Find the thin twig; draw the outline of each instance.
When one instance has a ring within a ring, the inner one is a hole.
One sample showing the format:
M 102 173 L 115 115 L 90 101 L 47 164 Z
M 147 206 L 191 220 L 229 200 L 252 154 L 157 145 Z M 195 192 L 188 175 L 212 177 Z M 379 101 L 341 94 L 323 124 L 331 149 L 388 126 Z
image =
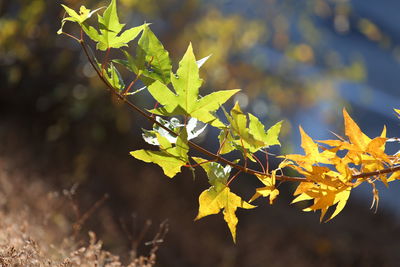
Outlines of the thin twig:
M 228 186 L 229 188 L 229 186 L 236 178 L 242 171 L 240 170 L 233 176 L 232 177 L 227 183 L 226 186 Z
M 73 224 L 73 227 L 74 231 L 76 237 L 77 235 L 77 234 L 85 223 L 96 210 L 109 198 L 109 196 L 108 194 L 104 194 L 102 198 L 96 201 L 92 207 L 81 216 L 77 222 Z
M 266 170 L 260 160 L 261 159 L 257 159 L 259 158 L 253 153 L 251 153 L 251 155 L 258 163 L 261 167 L 263 171 L 263 173 L 267 174 L 266 173 Z
M 372 172 L 357 174 L 358 175 L 353 175 L 352 178 L 353 179 L 365 178 L 375 176 L 384 174 L 393 173 L 399 171 L 400 171 L 400 165 L 395 166 L 386 168 L 384 168 L 384 169 Z

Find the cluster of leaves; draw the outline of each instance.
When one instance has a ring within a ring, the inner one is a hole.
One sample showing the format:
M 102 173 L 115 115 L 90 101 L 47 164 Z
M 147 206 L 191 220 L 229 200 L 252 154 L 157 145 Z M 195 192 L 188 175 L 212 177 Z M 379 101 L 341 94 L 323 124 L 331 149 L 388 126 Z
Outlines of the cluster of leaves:
M 59 34 L 66 34 L 79 42 L 100 78 L 112 93 L 129 106 L 153 122 L 153 130 L 144 130 L 143 137 L 146 142 L 159 148 L 155 151 L 142 149 L 130 152 L 132 156 L 143 161 L 156 164 L 162 168 L 166 176 L 173 178 L 184 167 L 192 168 L 200 165 L 207 174 L 210 187 L 199 195 L 199 212 L 195 220 L 222 212 L 235 242 L 238 219 L 235 213 L 237 208 L 248 209 L 256 208 L 249 203 L 260 197 L 268 198 L 271 205 L 280 193 L 276 186 L 276 180 L 296 181 L 300 182 L 294 194 L 296 197 L 293 202 L 311 200 L 314 204 L 303 210 L 310 211 L 321 210 L 321 221 L 330 207 L 336 207 L 328 220 L 332 219 L 344 208 L 352 189 L 365 182 L 372 185 L 374 198 L 376 205 L 379 198 L 375 183 L 381 181 L 386 184 L 400 178 L 399 156 L 385 154 L 385 145 L 388 140 L 385 128 L 380 136 L 372 139 L 366 136 L 344 109 L 345 133 L 349 140 L 340 137 L 336 140 L 314 141 L 300 128 L 305 155 L 286 155 L 277 169 L 269 171 L 256 156 L 257 151 L 268 155 L 269 146 L 280 145 L 278 138 L 282 122 L 277 123 L 268 129 L 253 114 L 244 114 L 237 102 L 229 112 L 222 107 L 239 89 L 219 91 L 203 96 L 199 92 L 202 82 L 199 75 L 199 68 L 207 61 L 208 57 L 196 61 L 191 43 L 174 73 L 168 52 L 146 23 L 123 31 L 125 25 L 120 23 L 117 12 L 116 0 L 112 0 L 101 16 L 97 16 L 98 27 L 89 24 L 90 18 L 102 8 L 92 11 L 82 6 L 79 12 L 64 6 L 67 16 L 63 18 Z M 255 175 L 264 186 L 256 189 L 254 195 L 248 202 L 230 190 L 230 184 L 242 172 Z M 220 132 L 218 152 L 211 152 L 190 141 L 202 133 L 206 126 L 217 128 Z M 146 89 L 156 101 L 154 108 L 147 111 L 133 103 L 127 98 Z M 106 51 L 102 64 L 97 60 L 83 37 L 83 32 L 95 43 L 97 50 Z M 66 21 L 75 22 L 81 27 L 80 39 L 63 31 L 63 27 Z M 136 77 L 126 86 L 117 66 L 124 67 Z M 232 162 L 221 156 L 237 150 L 243 157 Z M 296 170 L 302 177 L 289 177 L 282 174 L 285 167 Z M 109 49 L 118 49 L 124 59 L 109 59 Z M 140 35 L 135 47 L 135 53 L 131 54 L 125 47 Z M 203 153 L 208 159 L 190 156 L 189 152 L 191 148 Z M 262 171 L 247 168 L 248 160 L 259 163 Z M 216 112 L 221 107 L 226 117 L 221 119 Z M 232 168 L 239 170 L 236 174 L 231 175 Z M 142 88 L 134 89 L 140 83 Z
M 321 219 L 322 221 L 329 207 L 336 205 L 335 211 L 329 216 L 328 221 L 336 216 L 344 207 L 350 195 L 351 190 L 364 182 L 372 184 L 374 200 L 372 205 L 378 205 L 379 197 L 375 184 L 379 180 L 387 186 L 390 181 L 393 181 L 400 177 L 400 172 L 395 172 L 391 173 L 389 179 L 387 173 L 378 173 L 384 169 L 396 166 L 400 160 L 398 156 L 390 156 L 385 153 L 385 146 L 388 139 L 386 136 L 386 127 L 384 127 L 381 136 L 372 139 L 365 135 L 344 108 L 343 113 L 345 129 L 345 135 L 349 138 L 347 140 L 339 136 L 337 140 L 323 140 L 317 141 L 320 145 L 314 142 L 304 131 L 300 126 L 300 131 L 302 139 L 302 147 L 305 151 L 305 155 L 286 155 L 285 158 L 290 161 L 289 166 L 301 173 L 306 178 L 307 182 L 301 182 L 294 193 L 297 197 L 293 201 L 293 203 L 305 200 L 313 200 L 313 205 L 303 210 L 310 211 L 321 210 Z M 362 175 L 374 173 L 376 175 Z

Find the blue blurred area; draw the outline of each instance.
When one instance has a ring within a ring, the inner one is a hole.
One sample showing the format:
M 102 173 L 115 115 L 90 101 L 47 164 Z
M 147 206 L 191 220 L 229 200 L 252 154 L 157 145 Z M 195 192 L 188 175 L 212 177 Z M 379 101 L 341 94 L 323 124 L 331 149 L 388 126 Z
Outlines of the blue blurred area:
M 326 28 L 329 35 L 327 43 L 339 51 L 342 57 L 347 58 L 357 54 L 361 56 L 365 65 L 368 74 L 365 83 L 356 83 L 344 80 L 338 80 L 338 90 L 341 96 L 351 104 L 351 114 L 366 134 L 372 137 L 378 135 L 384 125 L 388 126 L 388 137 L 398 136 L 399 130 L 399 121 L 394 115 L 393 108 L 400 107 L 400 68 L 399 61 L 393 53 L 393 48 L 397 47 L 400 36 L 400 30 L 398 26 L 400 22 L 398 12 L 400 5 L 399 1 L 359 1 L 351 1 L 352 9 L 356 16 L 365 17 L 376 23 L 382 31 L 389 35 L 392 42 L 392 47 L 384 49 L 376 43 L 372 43 L 356 30 L 352 30 L 345 36 L 338 35 L 331 29 L 330 25 L 321 23 L 321 26 Z M 313 137 L 326 138 L 330 135 L 325 129 L 332 129 L 330 125 L 326 125 L 320 115 L 324 113 L 327 103 L 321 103 L 309 110 L 302 111 L 295 119 L 295 124 L 301 124 Z M 377 189 L 380 191 L 381 207 L 388 208 L 400 216 L 400 210 L 399 199 L 400 187 L 399 183 L 393 183 L 388 190 L 382 185 Z M 368 186 L 363 186 L 353 192 L 355 196 L 372 200 L 371 193 L 372 188 Z M 399 146 L 388 147 L 388 153 L 394 153 L 399 150 Z
M 289 117 L 294 128 L 291 135 L 296 153 L 303 153 L 300 144 L 300 135 L 296 129 L 297 125 L 302 125 L 306 132 L 315 139 L 328 139 L 334 137 L 330 131 L 343 135 L 341 123 L 332 124 L 332 120 L 326 120 L 327 116 L 335 116 L 337 121 L 341 122 L 343 103 L 347 103 L 350 114 L 364 132 L 371 137 L 379 135 L 384 124 L 388 128 L 388 137 L 399 136 L 399 121 L 394 114 L 393 108 L 400 108 L 400 66 L 399 62 L 400 20 L 398 13 L 400 9 L 400 1 L 392 0 L 381 1 L 365 0 L 348 1 L 326 1 L 327 5 L 334 11 L 333 15 L 322 18 L 312 14 L 313 25 L 318 28 L 322 40 L 314 47 L 317 56 L 315 64 L 309 64 L 296 62 L 281 51 L 274 48 L 268 43 L 256 45 L 244 58 L 250 62 L 257 65 L 262 71 L 276 75 L 280 75 L 280 65 L 295 65 L 291 73 L 297 80 L 308 81 L 313 79 L 324 80 L 333 83 L 337 95 L 346 102 L 338 103 L 336 98 L 320 100 L 310 107 L 298 108 L 294 114 Z M 239 13 L 246 17 L 263 19 L 268 23 L 267 13 L 272 10 L 279 13 L 287 18 L 290 24 L 290 34 L 294 42 L 302 42 L 304 37 L 298 30 L 297 24 L 299 17 L 305 14 L 310 14 L 310 8 L 319 1 L 220 1 L 220 8 L 227 13 Z M 358 59 L 363 63 L 367 77 L 362 81 L 354 81 L 331 74 L 328 67 L 318 59 L 323 57 L 329 51 L 335 51 L 343 62 L 350 63 L 351 59 Z M 382 186 L 377 189 L 381 192 L 381 207 L 388 208 L 400 217 L 400 207 L 398 199 L 400 188 L 399 183 L 393 183 L 389 190 Z M 371 192 L 372 188 L 365 186 L 355 191 L 354 195 L 358 198 L 372 199 Z M 400 149 L 398 144 L 388 145 L 387 153 L 394 153 Z M 345 4 L 348 11 L 344 12 L 346 16 L 339 12 L 341 4 Z M 374 32 L 376 26 L 379 31 Z

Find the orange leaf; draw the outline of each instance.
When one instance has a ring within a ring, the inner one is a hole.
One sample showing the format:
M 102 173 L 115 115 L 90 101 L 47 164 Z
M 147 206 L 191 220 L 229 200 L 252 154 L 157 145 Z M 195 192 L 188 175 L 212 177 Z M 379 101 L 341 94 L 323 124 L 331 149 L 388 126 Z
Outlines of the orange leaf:
M 348 137 L 351 143 L 356 145 L 358 147 L 363 151 L 364 151 L 369 143 L 370 143 L 371 139 L 362 132 L 359 127 L 350 116 L 347 112 L 346 109 L 343 109 L 343 114 L 345 126 L 345 133 Z

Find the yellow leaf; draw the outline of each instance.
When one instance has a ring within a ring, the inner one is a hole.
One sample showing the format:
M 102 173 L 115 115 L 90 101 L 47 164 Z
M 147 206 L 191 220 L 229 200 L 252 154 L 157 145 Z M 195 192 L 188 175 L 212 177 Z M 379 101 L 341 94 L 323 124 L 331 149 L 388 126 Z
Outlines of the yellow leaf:
M 356 145 L 358 147 L 364 152 L 367 147 L 367 146 L 371 141 L 371 139 L 363 133 L 359 127 L 350 116 L 347 112 L 346 109 L 343 109 L 343 113 L 345 128 L 345 133 L 348 137 L 351 143 Z
M 269 201 L 272 206 L 274 200 L 276 199 L 279 194 L 279 190 L 275 188 L 276 176 L 276 170 L 273 170 L 272 173 L 271 177 L 265 177 L 257 175 L 257 178 L 266 186 L 264 187 L 258 188 L 257 187 L 256 192 L 253 196 L 249 201 L 250 203 L 261 196 L 266 197 L 270 196 L 269 197 Z
M 301 147 L 304 149 L 306 156 L 309 155 L 313 156 L 317 154 L 319 154 L 318 145 L 313 141 L 311 137 L 307 135 L 301 126 L 299 126 L 299 128 L 301 135 Z
M 348 165 L 351 162 L 348 157 L 341 158 L 337 157 L 333 159 L 332 160 L 333 165 L 334 163 L 336 169 L 340 174 L 339 180 L 340 178 L 341 180 L 343 183 L 350 182 L 352 181 L 352 172 Z
M 309 171 L 312 169 L 312 165 L 316 163 L 320 163 L 327 164 L 331 163 L 330 160 L 336 156 L 336 152 L 327 149 L 320 153 L 318 144 L 315 143 L 310 136 L 308 136 L 301 126 L 299 128 L 301 136 L 301 146 L 304 150 L 306 156 L 295 154 L 285 156 L 286 159 L 295 161 L 299 165 L 305 169 Z
M 294 199 L 291 203 L 292 204 L 302 201 L 309 200 L 313 199 L 314 198 L 305 193 L 303 193 L 301 194 Z
M 307 182 L 301 182 L 298 186 L 296 190 L 293 195 L 295 196 L 303 193 L 309 190 L 314 186 L 313 183 Z
M 269 197 L 270 203 L 272 205 L 274 201 L 277 197 L 279 194 L 279 190 L 275 187 L 276 181 L 276 172 L 288 166 L 292 166 L 293 162 L 292 162 L 288 160 L 284 160 L 279 164 L 278 168 L 272 171 L 271 173 L 271 177 L 256 175 L 259 180 L 266 186 L 261 188 L 256 188 L 256 192 L 250 200 L 249 202 L 251 202 L 261 196 L 266 197 L 270 196 Z
M 328 218 L 326 222 L 332 219 L 340 213 L 344 208 L 350 195 L 351 189 L 350 187 L 341 192 L 336 194 L 335 198 L 334 203 L 338 203 L 337 204 L 336 208 L 333 214 Z
M 387 182 L 391 182 L 395 180 L 399 180 L 400 178 L 400 171 L 398 171 L 391 174 L 391 175 L 387 180 Z
M 400 119 L 400 109 L 394 109 L 394 110 L 397 114 Z
M 194 220 L 198 220 L 206 216 L 214 214 L 218 214 L 223 209 L 224 218 L 229 228 L 234 242 L 236 242 L 236 227 L 238 220 L 235 213 L 238 208 L 249 209 L 256 208 L 252 205 L 243 200 L 237 195 L 231 192 L 229 188 L 225 185 L 221 183 L 211 187 L 200 194 L 199 199 L 199 211 L 197 216 Z
M 385 147 L 386 142 L 387 138 L 381 137 L 376 137 L 368 144 L 366 148 L 366 152 L 369 153 L 375 157 L 382 159 L 386 161 L 389 161 L 389 157 L 384 153 Z
M 382 132 L 380 137 L 385 138 L 386 138 L 386 131 L 387 133 L 386 125 L 384 125 Z
M 361 150 L 356 147 L 356 146 L 345 141 L 337 140 L 318 140 L 319 143 L 327 144 L 327 145 L 338 148 L 338 149 L 349 150 Z
M 294 194 L 302 192 L 292 202 L 291 204 L 306 200 L 314 200 L 314 204 L 302 210 L 304 211 L 312 211 L 321 210 L 320 222 L 322 221 L 326 213 L 330 207 L 336 205 L 335 211 L 333 213 L 326 221 L 330 220 L 336 216 L 342 211 L 346 204 L 350 194 L 351 188 L 350 186 L 346 186 L 339 189 L 329 186 L 316 184 L 306 185 L 306 183 L 301 183 L 304 185 L 299 186 Z

